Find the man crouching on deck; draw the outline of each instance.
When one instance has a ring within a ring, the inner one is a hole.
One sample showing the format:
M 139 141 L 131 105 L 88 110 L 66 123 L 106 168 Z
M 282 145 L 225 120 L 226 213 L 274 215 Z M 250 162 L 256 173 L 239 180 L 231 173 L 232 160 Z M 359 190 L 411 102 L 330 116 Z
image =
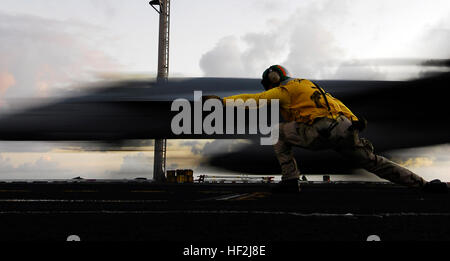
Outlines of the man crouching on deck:
M 359 134 L 366 126 L 366 121 L 357 117 L 339 100 L 332 96 L 312 81 L 305 79 L 290 78 L 286 69 L 279 65 L 273 65 L 264 71 L 261 82 L 266 91 L 258 94 L 243 94 L 223 98 L 222 101 L 225 105 L 227 100 L 243 99 L 241 100 L 254 99 L 259 103 L 259 99 L 278 99 L 282 115 L 286 122 L 280 124 L 279 129 L 280 133 L 278 142 L 273 146 L 282 170 L 282 180 L 279 185 L 281 190 L 298 191 L 299 172 L 292 148 L 296 146 L 313 150 L 328 149 L 333 149 L 358 165 L 382 178 L 395 183 L 411 187 L 427 187 L 431 185 L 421 177 L 407 169 L 379 155 L 374 154 L 374 148 L 368 139 L 359 138 Z M 220 98 L 217 96 L 207 96 L 204 98 Z

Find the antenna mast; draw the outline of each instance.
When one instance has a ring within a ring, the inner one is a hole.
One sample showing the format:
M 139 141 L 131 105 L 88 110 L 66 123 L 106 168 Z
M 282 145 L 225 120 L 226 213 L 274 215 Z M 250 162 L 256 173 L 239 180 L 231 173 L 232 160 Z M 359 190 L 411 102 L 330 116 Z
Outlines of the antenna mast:
M 157 80 L 159 83 L 168 81 L 169 55 L 169 37 L 170 15 L 170 0 L 153 0 L 148 3 L 159 13 L 160 18 L 159 23 L 159 34 L 158 57 L 158 63 Z M 154 150 L 154 164 L 153 179 L 157 182 L 163 182 L 166 180 L 165 176 L 166 164 L 167 139 L 155 139 Z M 155 6 L 159 6 L 159 10 L 155 7 Z

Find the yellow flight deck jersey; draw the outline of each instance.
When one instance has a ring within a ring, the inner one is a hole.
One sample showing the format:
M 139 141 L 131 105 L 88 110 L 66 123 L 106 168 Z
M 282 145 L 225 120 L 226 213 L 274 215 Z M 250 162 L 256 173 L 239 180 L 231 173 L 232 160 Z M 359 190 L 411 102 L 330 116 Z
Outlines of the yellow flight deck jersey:
M 340 115 L 344 115 L 349 119 L 356 122 L 358 119 L 341 101 L 333 97 L 312 82 L 306 79 L 289 79 L 279 84 L 281 85 L 264 92 L 255 94 L 244 94 L 226 97 L 222 99 L 225 105 L 227 100 L 231 100 L 242 99 L 244 102 L 249 99 L 255 99 L 258 105 L 260 99 L 266 99 L 268 103 L 272 99 L 279 99 L 280 109 L 283 118 L 287 121 L 295 121 L 308 124 L 312 124 L 316 118 L 321 118 L 325 117 L 335 119 Z

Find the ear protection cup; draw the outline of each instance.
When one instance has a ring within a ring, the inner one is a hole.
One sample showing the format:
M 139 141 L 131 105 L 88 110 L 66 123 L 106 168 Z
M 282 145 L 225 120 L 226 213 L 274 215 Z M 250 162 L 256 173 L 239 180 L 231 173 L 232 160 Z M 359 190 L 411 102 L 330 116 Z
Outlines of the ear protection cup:
M 280 74 L 278 72 L 274 71 L 270 71 L 267 76 L 268 79 L 270 83 L 275 84 L 279 82 L 280 82 L 281 78 Z

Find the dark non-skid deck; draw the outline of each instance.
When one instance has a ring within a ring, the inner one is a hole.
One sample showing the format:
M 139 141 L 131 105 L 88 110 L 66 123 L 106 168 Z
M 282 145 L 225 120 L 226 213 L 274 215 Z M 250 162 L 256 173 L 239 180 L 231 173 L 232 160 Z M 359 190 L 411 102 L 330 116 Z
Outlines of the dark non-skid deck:
M 309 182 L 301 184 L 301 193 L 272 193 L 273 184 L 157 184 L 144 180 L 103 181 L 99 180 L 69 180 L 65 181 L 10 181 L 0 182 L 0 240 L 48 240 L 65 241 L 71 234 L 84 241 L 108 240 L 115 241 L 141 240 L 190 242 L 199 241 L 223 241 L 267 242 L 317 240 L 347 240 L 364 241 L 372 235 L 381 240 L 450 240 L 450 194 L 431 194 L 387 183 L 341 182 Z

